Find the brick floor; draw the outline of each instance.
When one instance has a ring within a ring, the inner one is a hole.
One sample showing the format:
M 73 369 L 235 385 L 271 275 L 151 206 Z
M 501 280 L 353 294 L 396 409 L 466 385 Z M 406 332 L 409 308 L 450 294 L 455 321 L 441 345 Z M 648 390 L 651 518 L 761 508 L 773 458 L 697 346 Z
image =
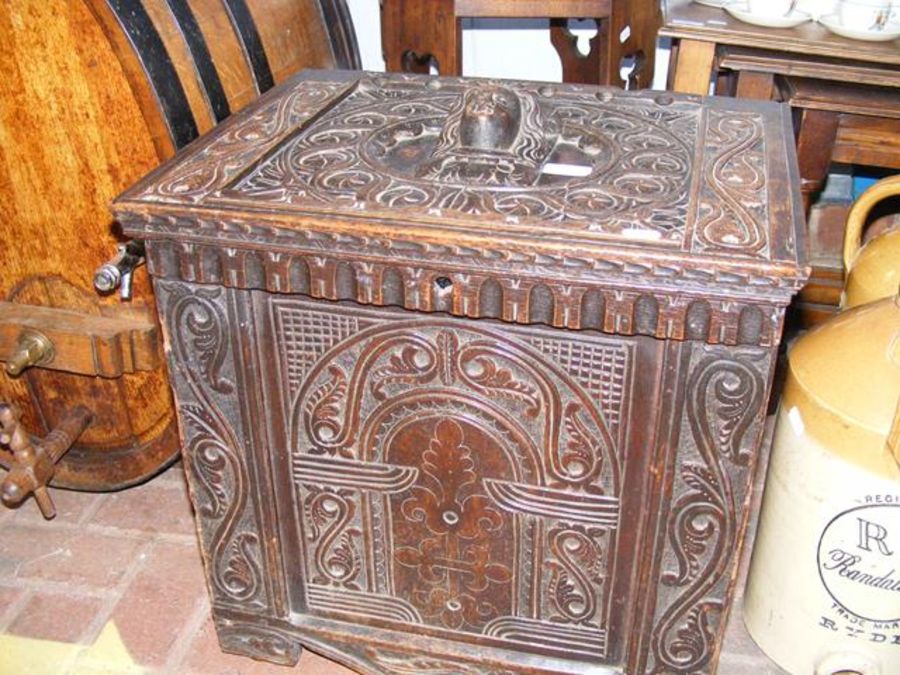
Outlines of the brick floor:
M 12 513 L 0 509 L 0 646 L 0 673 L 132 673 L 206 675 L 282 675 L 296 671 L 305 675 L 353 675 L 351 670 L 305 649 L 297 668 L 291 669 L 221 653 L 209 615 L 207 593 L 181 469 L 177 465 L 147 484 L 111 495 L 53 491 L 59 514 L 55 521 L 43 521 L 31 500 Z M 779 675 L 783 672 L 762 655 L 744 630 L 738 605 L 732 613 L 719 670 L 722 675 Z M 4 649 L 8 640 L 25 640 L 16 657 Z M 63 654 L 55 671 L 48 663 L 55 654 Z
M 140 665 L 160 667 L 167 663 L 169 654 L 186 630 L 195 610 L 206 598 L 206 589 L 196 544 L 157 542 L 146 555 L 138 572 L 128 585 L 111 616 L 118 628 L 125 646 Z
M 185 508 L 188 501 L 186 485 L 179 475 L 179 480 L 173 481 L 152 480 L 145 484 L 125 491 L 108 495 L 91 519 L 90 523 L 114 528 L 147 532 L 159 532 L 194 536 L 195 532 L 193 516 L 190 508 Z
M 78 643 L 84 638 L 89 627 L 101 610 L 104 603 L 103 598 L 94 596 L 77 596 L 70 593 L 35 591 L 29 597 L 6 629 L 7 634 L 25 637 L 71 643 Z

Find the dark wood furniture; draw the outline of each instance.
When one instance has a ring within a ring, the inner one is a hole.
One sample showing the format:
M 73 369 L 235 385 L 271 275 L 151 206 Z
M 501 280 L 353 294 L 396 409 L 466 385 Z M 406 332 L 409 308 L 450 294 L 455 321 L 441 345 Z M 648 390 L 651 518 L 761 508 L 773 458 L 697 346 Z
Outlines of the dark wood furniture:
M 757 70 L 758 76 L 748 78 L 747 86 L 759 91 L 761 86 L 748 80 L 767 80 L 771 90 L 772 75 L 797 66 L 805 71 L 811 66 L 818 77 L 840 81 L 862 81 L 896 86 L 900 61 L 900 40 L 888 42 L 866 42 L 837 36 L 817 22 L 808 22 L 791 29 L 778 29 L 748 24 L 733 17 L 723 10 L 694 3 L 690 0 L 666 0 L 663 9 L 663 21 L 658 35 L 674 40 L 670 84 L 675 91 L 704 95 L 708 92 L 711 79 L 718 69 L 723 50 L 731 46 L 781 54 L 781 65 L 767 64 Z M 868 79 L 858 80 L 864 73 Z
M 842 83 L 802 77 L 780 75 L 775 78 L 776 96 L 794 109 L 795 125 L 805 207 L 808 212 L 811 198 L 823 188 L 832 161 L 900 170 L 900 71 L 894 86 L 871 85 L 865 80 L 855 83 Z M 819 323 L 833 316 L 840 302 L 846 271 L 841 259 L 840 245 L 835 243 L 843 240 L 843 227 L 839 230 L 818 232 L 813 240 L 815 246 L 813 272 L 809 285 L 801 293 L 801 311 L 810 322 Z
M 442 75 L 462 75 L 462 18 L 551 18 L 551 41 L 561 59 L 564 82 L 621 85 L 620 68 L 625 59 L 634 59 L 634 68 L 629 77 L 629 87 L 645 88 L 652 84 L 657 29 L 660 23 L 659 0 L 383 0 L 381 4 L 382 42 L 387 71 L 428 73 L 433 60 Z M 567 28 L 566 18 L 595 18 L 599 30 L 591 40 L 589 53 L 583 56 L 577 48 L 577 40 Z
M 713 673 L 731 598 L 785 306 L 804 280 L 802 222 L 792 132 L 785 108 L 774 104 L 586 87 L 310 72 L 271 93 L 119 197 L 113 207 L 127 233 L 144 240 L 166 336 L 184 451 L 220 641 L 224 650 L 294 664 L 304 644 L 363 673 Z
M 7 131 L 0 146 L 0 201 L 3 205 L 3 234 L 0 257 L 0 359 L 6 367 L 0 375 L 0 399 L 20 409 L 22 426 L 37 436 L 46 436 L 82 405 L 92 410 L 92 422 L 56 466 L 54 485 L 87 490 L 118 489 L 146 479 L 176 458 L 179 445 L 148 275 L 137 273 L 130 302 L 122 303 L 116 294 L 102 298 L 93 287 L 94 271 L 113 255 L 122 238 L 109 213 L 108 202 L 121 190 L 202 133 L 302 67 L 348 67 L 358 64 L 355 42 L 343 0 L 227 0 L 223 2 L 173 2 L 165 0 L 73 0 L 57 3 L 11 0 L 0 5 L 0 41 L 3 45 L 0 116 Z M 24 469 L 12 448 L 0 443 L 0 467 Z
M 900 168 L 897 151 L 900 142 L 900 119 L 898 115 L 900 96 L 900 41 L 881 43 L 852 40 L 832 34 L 819 23 L 809 22 L 792 29 L 774 29 L 747 24 L 732 17 L 722 10 L 680 0 L 666 3 L 660 36 L 674 39 L 670 69 L 670 88 L 682 93 L 707 94 L 713 78 L 716 92 L 746 98 L 783 100 L 793 106 L 802 192 L 806 213 L 824 184 L 831 162 L 843 162 L 887 168 Z M 818 323 L 836 312 L 844 275 L 840 261 L 841 232 L 826 230 L 809 236 L 816 262 L 809 286 L 803 290 L 798 308 L 805 323 Z
M 776 96 L 794 109 L 796 118 L 795 126 L 796 130 L 804 199 L 808 209 L 811 195 L 823 188 L 829 167 L 834 162 L 900 169 L 900 69 L 897 70 L 893 86 L 874 85 L 863 79 L 854 83 L 827 81 L 818 78 L 780 75 L 775 78 Z

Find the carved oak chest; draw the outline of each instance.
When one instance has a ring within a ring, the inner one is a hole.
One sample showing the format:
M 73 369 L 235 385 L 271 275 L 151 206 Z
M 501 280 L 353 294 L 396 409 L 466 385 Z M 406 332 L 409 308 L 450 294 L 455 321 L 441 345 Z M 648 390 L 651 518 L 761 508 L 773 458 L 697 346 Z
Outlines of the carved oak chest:
M 305 644 L 363 673 L 713 673 L 733 585 L 784 308 L 803 280 L 800 202 L 790 120 L 777 104 L 559 85 L 312 72 L 290 81 L 217 128 L 119 198 L 114 208 L 127 234 L 145 240 L 167 345 L 184 452 L 220 642 L 228 650 L 290 665 Z

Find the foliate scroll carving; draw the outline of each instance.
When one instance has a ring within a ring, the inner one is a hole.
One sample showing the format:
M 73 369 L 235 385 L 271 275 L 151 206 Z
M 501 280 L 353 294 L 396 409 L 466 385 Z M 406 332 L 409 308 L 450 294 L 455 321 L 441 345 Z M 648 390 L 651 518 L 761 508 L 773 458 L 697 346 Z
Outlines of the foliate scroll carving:
M 458 81 L 380 81 L 363 78 L 354 91 L 330 109 L 306 132 L 286 142 L 242 178 L 221 191 L 222 197 L 266 202 L 289 208 L 350 210 L 367 215 L 382 213 L 424 213 L 453 221 L 492 220 L 511 226 L 537 222 L 554 232 L 563 223 L 570 234 L 581 231 L 597 235 L 678 244 L 683 240 L 692 152 L 691 139 L 696 138 L 699 109 L 695 104 L 660 104 L 651 97 L 629 99 L 627 103 L 609 95 L 566 88 L 550 93 L 512 82 L 463 83 Z
M 309 613 L 372 624 L 420 624 L 454 641 L 485 641 L 549 655 L 604 659 L 620 513 L 621 458 L 600 410 L 602 403 L 566 371 L 575 365 L 555 363 L 522 341 L 488 327 L 437 319 L 379 316 L 362 309 L 341 308 L 368 326 L 324 351 L 289 404 L 289 443 L 304 545 L 301 577 Z M 304 300 L 271 299 L 272 315 L 296 314 L 290 320 L 300 325 L 321 308 Z M 299 346 L 277 334 L 284 370 Z M 594 338 L 596 351 L 619 349 L 614 342 Z M 623 376 L 624 390 L 608 404 L 623 405 L 629 379 Z
M 652 650 L 648 673 L 686 673 L 711 672 L 714 647 L 723 628 L 721 615 L 726 603 L 736 552 L 734 547 L 744 514 L 742 507 L 751 476 L 752 454 L 763 419 L 769 356 L 763 352 L 742 352 L 732 354 L 707 348 L 696 350 L 689 380 L 671 506 L 666 523 L 667 543 L 664 556 L 656 619 L 652 635 Z
M 152 188 L 146 188 L 137 194 L 151 201 L 165 201 L 198 202 L 232 178 L 249 164 L 261 157 L 289 133 L 312 117 L 317 107 L 325 105 L 349 87 L 347 83 L 317 82 L 299 82 L 289 94 L 275 99 L 238 124 L 233 120 L 223 124 L 223 132 L 201 142 L 202 150 L 180 164 L 177 172 L 168 175 Z
M 173 354 L 170 371 L 175 389 L 182 429 L 184 461 L 194 484 L 193 497 L 200 528 L 205 560 L 217 602 L 262 607 L 267 601 L 263 578 L 263 556 L 258 524 L 250 499 L 250 484 L 241 437 L 234 424 L 238 395 L 228 319 L 225 304 L 226 291 L 160 282 L 156 287 Z

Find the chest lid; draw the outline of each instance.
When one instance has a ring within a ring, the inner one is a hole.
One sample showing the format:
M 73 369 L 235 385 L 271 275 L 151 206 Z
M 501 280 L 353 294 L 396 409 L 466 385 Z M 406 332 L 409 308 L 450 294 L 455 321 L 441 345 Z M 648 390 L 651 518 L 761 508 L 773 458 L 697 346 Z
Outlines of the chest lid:
M 307 72 L 276 89 L 187 148 L 116 200 L 113 208 L 128 234 L 146 239 L 238 248 L 278 248 L 338 253 L 354 264 L 404 261 L 431 268 L 509 278 L 603 283 L 627 291 L 641 288 L 709 296 L 755 298 L 783 307 L 804 279 L 798 175 L 788 110 L 778 104 L 566 85 L 360 73 Z

